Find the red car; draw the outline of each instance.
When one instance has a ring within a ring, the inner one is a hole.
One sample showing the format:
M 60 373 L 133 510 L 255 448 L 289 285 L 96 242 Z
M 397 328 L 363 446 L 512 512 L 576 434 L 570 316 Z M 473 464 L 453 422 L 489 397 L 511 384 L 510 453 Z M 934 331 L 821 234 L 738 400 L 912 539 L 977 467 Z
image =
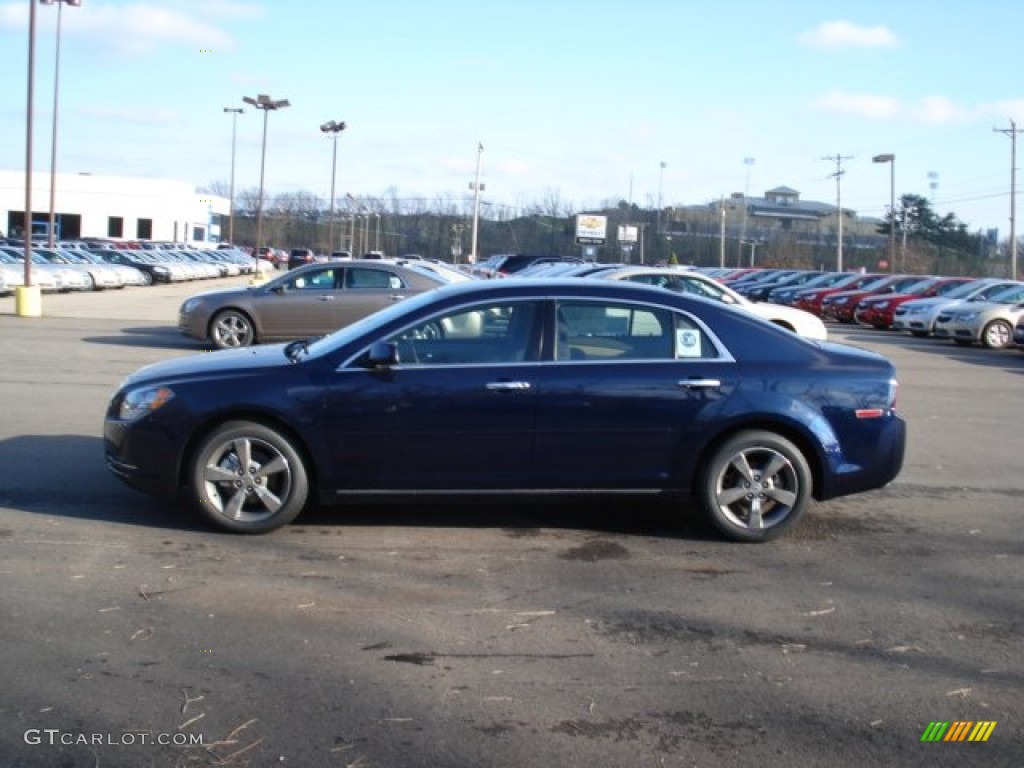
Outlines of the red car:
M 846 279 L 825 288 L 814 289 L 802 292 L 798 295 L 793 304 L 796 307 L 820 316 L 822 315 L 822 303 L 828 297 L 841 291 L 853 290 L 888 277 L 884 274 L 874 273 L 861 273 L 851 275 Z
M 905 302 L 915 299 L 938 297 L 944 295 L 958 286 L 971 282 L 974 278 L 960 277 L 936 277 L 923 279 L 901 293 L 877 296 L 873 295 L 864 297 L 858 304 L 853 317 L 857 322 L 869 325 L 881 330 L 892 328 L 895 310 Z
M 900 293 L 924 279 L 927 276 L 913 275 L 890 275 L 878 280 L 861 286 L 834 293 L 823 300 L 821 310 L 823 317 L 831 318 L 843 323 L 853 323 L 855 311 L 859 302 L 869 296 Z

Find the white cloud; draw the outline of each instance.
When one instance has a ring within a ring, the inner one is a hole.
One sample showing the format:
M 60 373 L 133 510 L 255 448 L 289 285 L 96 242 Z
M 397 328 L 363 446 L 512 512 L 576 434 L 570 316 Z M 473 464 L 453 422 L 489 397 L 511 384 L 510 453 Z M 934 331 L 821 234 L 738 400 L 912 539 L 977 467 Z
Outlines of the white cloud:
M 229 49 L 235 46 L 233 38 L 219 26 L 203 20 L 202 16 L 233 17 L 251 17 L 261 13 L 260 7 L 245 3 L 218 1 L 197 8 L 192 14 L 154 3 L 141 2 L 122 6 L 99 2 L 85 3 L 82 8 L 70 9 L 62 17 L 65 33 L 69 35 L 89 37 L 101 42 L 106 47 L 135 54 L 146 53 L 163 44 L 177 44 L 215 51 Z M 7 2 L 0 5 L 0 30 L 19 32 L 27 29 L 29 13 L 24 2 Z M 55 24 L 55 9 L 40 7 L 37 11 L 37 23 L 40 34 L 49 26 Z
M 898 42 L 896 35 L 888 28 L 882 25 L 867 27 L 843 20 L 822 22 L 816 29 L 799 35 L 800 42 L 811 47 L 822 49 L 859 48 L 883 48 L 896 46 Z
M 904 107 L 896 98 L 867 94 L 853 94 L 844 92 L 835 91 L 824 94 L 815 101 L 815 106 L 822 111 L 846 115 L 852 115 L 882 120 L 896 118 L 904 114 Z
M 987 107 L 988 114 L 999 119 L 1008 119 L 1024 123 L 1024 99 L 1017 99 L 994 102 Z
M 823 95 L 814 102 L 814 106 L 821 111 L 841 115 L 857 117 L 880 121 L 902 120 L 930 124 L 947 124 L 971 120 L 993 111 L 995 104 L 971 108 L 962 106 L 944 96 L 926 96 L 912 102 L 902 101 L 893 97 L 871 94 L 858 94 L 834 91 Z M 1024 108 L 1024 102 L 1016 104 L 1018 108 Z
M 139 4 L 121 8 L 107 5 L 91 8 L 88 14 L 79 14 L 78 27 L 102 33 L 104 40 L 110 44 L 132 52 L 145 53 L 164 43 L 188 44 L 197 48 L 215 50 L 233 47 L 233 40 L 227 33 L 215 26 L 188 15 L 153 4 Z

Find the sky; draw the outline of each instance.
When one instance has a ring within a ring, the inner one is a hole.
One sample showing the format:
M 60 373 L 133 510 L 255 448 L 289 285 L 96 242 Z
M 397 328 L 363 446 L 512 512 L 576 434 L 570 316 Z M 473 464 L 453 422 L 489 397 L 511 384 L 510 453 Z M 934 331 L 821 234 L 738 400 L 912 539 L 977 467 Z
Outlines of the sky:
M 548 209 L 580 213 L 625 199 L 643 207 L 699 205 L 736 193 L 757 196 L 780 185 L 797 189 L 802 199 L 841 204 L 863 216 L 884 216 L 891 193 L 927 196 L 938 214 L 952 213 L 972 231 L 995 228 L 1008 235 L 1011 198 L 1011 120 L 1024 129 L 1024 3 L 1014 0 L 937 3 L 920 0 L 735 0 L 715 4 L 693 0 L 523 0 L 503 4 L 462 0 L 172 0 L 82 0 L 81 7 L 36 6 L 33 169 L 50 171 L 58 12 L 61 16 L 57 166 L 58 172 L 175 179 L 206 187 L 229 183 L 234 145 L 235 191 L 258 188 L 264 123 L 266 127 L 265 189 L 268 195 L 304 191 L 329 200 L 333 172 L 339 208 L 347 195 L 466 204 L 479 166 L 482 213 Z M 0 0 L 0 169 L 25 169 L 30 0 Z M 292 105 L 265 115 L 241 101 L 262 93 Z M 332 165 L 335 136 L 319 130 L 326 121 L 345 121 Z M 871 162 L 878 154 L 894 154 L 894 165 Z M 224 108 L 245 108 L 237 118 Z

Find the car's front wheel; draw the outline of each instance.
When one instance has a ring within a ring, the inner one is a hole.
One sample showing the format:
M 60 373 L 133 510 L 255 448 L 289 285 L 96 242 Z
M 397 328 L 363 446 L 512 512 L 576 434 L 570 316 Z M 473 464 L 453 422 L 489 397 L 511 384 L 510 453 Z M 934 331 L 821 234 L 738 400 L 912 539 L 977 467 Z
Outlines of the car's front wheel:
M 767 541 L 779 535 L 791 526 L 804 514 L 812 495 L 812 474 L 805 456 L 791 441 L 775 433 L 757 430 L 738 433 L 719 446 L 704 465 L 697 479 L 695 494 L 697 504 L 709 522 L 722 534 L 731 540 L 752 542 Z
M 994 320 L 985 327 L 982 334 L 982 342 L 985 347 L 991 349 L 1004 349 L 1012 343 L 1013 329 L 1009 323 L 1003 320 Z
M 233 532 L 248 533 L 265 533 L 290 523 L 302 511 L 309 494 L 308 477 L 304 462 L 290 439 L 279 431 L 255 422 L 236 421 L 223 424 L 205 437 L 193 455 L 190 467 L 190 487 L 193 500 L 209 520 L 219 527 Z
M 210 326 L 210 337 L 215 346 L 221 349 L 244 347 L 253 344 L 255 340 L 255 332 L 252 322 L 248 316 L 238 310 L 224 310 L 215 315 Z

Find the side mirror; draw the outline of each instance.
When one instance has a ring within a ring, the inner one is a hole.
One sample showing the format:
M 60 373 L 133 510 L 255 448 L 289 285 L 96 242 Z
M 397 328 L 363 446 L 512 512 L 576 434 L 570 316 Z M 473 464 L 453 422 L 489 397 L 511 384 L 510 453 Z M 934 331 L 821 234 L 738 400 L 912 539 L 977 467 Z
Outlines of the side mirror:
M 367 358 L 368 363 L 373 367 L 390 367 L 396 365 L 399 361 L 397 347 L 396 343 L 379 341 L 374 343 L 370 348 Z

